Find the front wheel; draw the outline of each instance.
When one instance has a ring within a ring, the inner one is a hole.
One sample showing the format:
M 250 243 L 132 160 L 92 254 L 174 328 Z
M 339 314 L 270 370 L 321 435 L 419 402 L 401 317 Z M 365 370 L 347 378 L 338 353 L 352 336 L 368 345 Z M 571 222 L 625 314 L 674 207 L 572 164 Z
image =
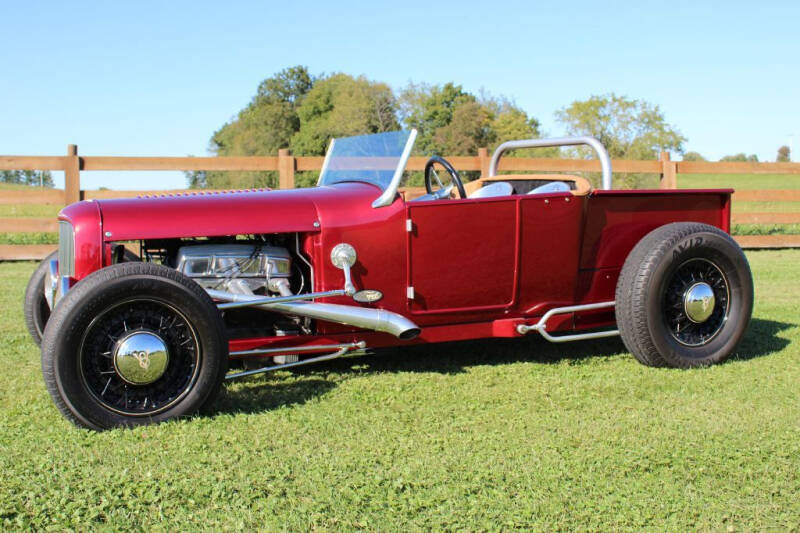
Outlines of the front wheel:
M 706 366 L 723 361 L 732 354 L 743 337 L 751 316 L 753 303 L 753 286 L 751 272 L 745 256 L 735 241 L 726 233 L 712 226 L 698 223 L 672 223 L 653 230 L 636 245 L 624 263 L 616 288 L 616 317 L 622 340 L 637 360 L 646 365 L 685 368 Z
M 133 426 L 190 415 L 213 402 L 227 370 L 227 340 L 221 315 L 208 295 L 194 282 L 172 269 L 149 263 L 122 263 L 105 268 L 85 278 L 66 294 L 56 307 L 45 328 L 42 345 L 42 368 L 47 388 L 57 406 L 66 417 L 78 426 L 99 430 L 120 426 Z

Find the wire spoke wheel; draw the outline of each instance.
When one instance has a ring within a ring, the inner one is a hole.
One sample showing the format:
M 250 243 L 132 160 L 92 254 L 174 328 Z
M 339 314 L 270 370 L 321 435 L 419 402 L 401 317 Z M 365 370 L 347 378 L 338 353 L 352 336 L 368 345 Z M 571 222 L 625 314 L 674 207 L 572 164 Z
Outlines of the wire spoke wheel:
M 753 303 L 753 282 L 747 259 L 738 244 L 725 232 L 714 226 L 693 222 L 677 222 L 658 227 L 642 238 L 630 252 L 620 273 L 615 294 L 615 311 L 621 339 L 637 360 L 648 366 L 686 368 L 702 367 L 723 362 L 736 351 L 750 321 Z
M 664 295 L 663 306 L 664 317 L 668 328 L 675 340 L 687 346 L 702 346 L 712 340 L 722 328 L 728 316 L 730 296 L 728 283 L 721 269 L 709 259 L 696 258 L 685 262 L 679 266 L 669 279 Z
M 197 376 L 200 348 L 197 335 L 185 316 L 167 303 L 152 299 L 133 299 L 113 306 L 100 313 L 91 323 L 84 334 L 79 351 L 81 374 L 88 389 L 97 401 L 112 411 L 131 416 L 148 416 L 168 408 L 182 398 L 191 387 Z

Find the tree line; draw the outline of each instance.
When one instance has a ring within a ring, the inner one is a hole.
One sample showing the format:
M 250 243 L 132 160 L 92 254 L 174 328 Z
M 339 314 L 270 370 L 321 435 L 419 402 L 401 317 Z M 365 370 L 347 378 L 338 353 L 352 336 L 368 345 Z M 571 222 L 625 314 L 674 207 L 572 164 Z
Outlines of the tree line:
M 50 171 L 20 170 L 2 170 L 0 173 L 0 183 L 16 184 L 21 185 L 44 187 L 53 188 L 54 184 Z
M 281 148 L 290 148 L 294 155 L 324 156 L 330 138 L 415 128 L 419 133 L 414 155 L 474 155 L 481 146 L 491 149 L 508 140 L 542 137 L 541 124 L 507 97 L 484 94 L 472 94 L 453 82 L 437 85 L 411 83 L 398 91 L 393 91 L 387 84 L 341 73 L 314 76 L 302 65 L 287 68 L 264 80 L 249 103 L 211 136 L 209 151 L 218 156 L 275 156 Z M 658 106 L 612 93 L 574 102 L 557 112 L 556 117 L 570 135 L 593 135 L 603 142 L 613 158 L 656 159 L 660 151 L 668 150 L 681 153 L 686 139 L 676 128 L 668 124 Z M 277 178 L 274 172 L 212 172 L 187 172 L 189 187 L 228 188 L 232 187 L 275 186 Z M 300 172 L 295 175 L 298 186 L 311 185 L 316 179 L 316 172 Z M 556 148 L 535 150 L 537 157 L 559 157 L 563 153 Z M 531 151 L 519 151 L 516 155 L 531 155 Z

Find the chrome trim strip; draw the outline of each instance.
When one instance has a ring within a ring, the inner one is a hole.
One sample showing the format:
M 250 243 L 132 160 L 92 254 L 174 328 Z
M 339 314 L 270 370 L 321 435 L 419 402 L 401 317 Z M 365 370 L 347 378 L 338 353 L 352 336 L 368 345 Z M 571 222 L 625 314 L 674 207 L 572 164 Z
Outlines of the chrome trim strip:
M 524 335 L 531 331 L 536 331 L 542 335 L 546 340 L 556 343 L 589 339 L 608 337 L 619 335 L 619 330 L 612 330 L 579 334 L 552 336 L 546 330 L 547 321 L 554 315 L 590 310 L 606 308 L 616 306 L 614 301 L 596 303 L 570 306 L 551 309 L 542 316 L 537 323 L 532 325 L 522 324 L 518 325 L 516 329 L 519 334 Z
M 602 175 L 602 188 L 608 190 L 612 188 L 612 173 L 611 160 L 607 151 L 600 141 L 594 137 L 588 136 L 578 136 L 576 137 L 567 137 L 544 139 L 534 139 L 511 141 L 506 142 L 497 147 L 491 159 L 489 169 L 489 176 L 496 176 L 498 164 L 503 153 L 508 150 L 515 149 L 544 147 L 587 145 L 594 149 L 601 163 Z
M 366 346 L 366 342 L 360 341 L 361 342 L 340 345 L 320 346 L 312 347 L 319 349 L 325 348 L 338 349 L 335 352 L 305 360 L 263 367 L 262 368 L 225 375 L 225 380 L 229 380 L 257 374 L 320 362 L 335 359 L 355 350 L 363 350 Z M 285 352 L 288 351 L 310 351 L 309 347 L 297 347 L 295 348 L 281 348 L 272 350 Z M 259 353 L 268 353 L 268 349 L 264 351 Z M 242 352 L 232 352 L 232 355 Z
M 325 156 L 320 172 L 318 179 L 317 185 L 318 187 L 321 183 L 324 175 L 327 169 L 331 153 L 334 147 L 335 139 L 336 138 L 332 138 Z
M 409 158 L 418 133 L 416 129 L 412 129 L 399 161 L 397 167 L 388 187 L 372 204 L 372 208 L 377 208 L 387 206 L 392 204 L 397 193 L 402 176 Z

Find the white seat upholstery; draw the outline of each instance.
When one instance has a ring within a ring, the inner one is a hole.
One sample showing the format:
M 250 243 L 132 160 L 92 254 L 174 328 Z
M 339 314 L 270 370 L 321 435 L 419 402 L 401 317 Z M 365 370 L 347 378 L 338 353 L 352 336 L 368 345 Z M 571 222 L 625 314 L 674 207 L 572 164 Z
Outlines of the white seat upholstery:
M 467 197 L 472 198 L 482 198 L 513 195 L 513 189 L 512 185 L 506 182 L 493 182 L 478 189 Z
M 528 192 L 529 195 L 536 194 L 541 194 L 561 192 L 568 192 L 571 190 L 568 184 L 564 182 L 560 181 L 555 181 L 537 187 Z

